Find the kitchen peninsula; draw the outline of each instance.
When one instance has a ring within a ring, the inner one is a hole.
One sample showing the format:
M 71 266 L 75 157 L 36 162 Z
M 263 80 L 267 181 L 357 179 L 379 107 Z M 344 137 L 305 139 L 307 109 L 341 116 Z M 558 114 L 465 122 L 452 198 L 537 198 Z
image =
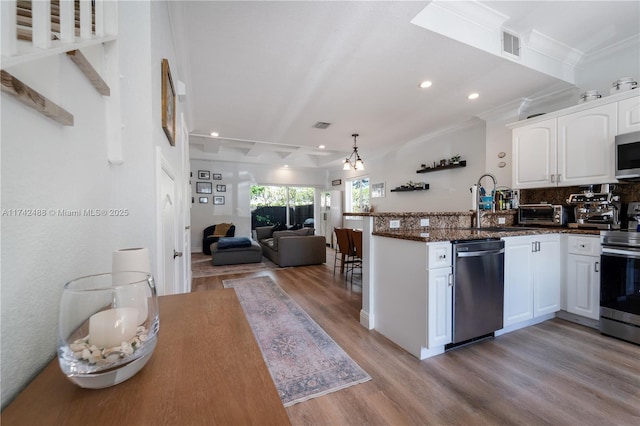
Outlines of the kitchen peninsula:
M 371 297 L 365 302 L 363 289 L 363 311 L 369 302 L 367 314 L 375 329 L 421 360 L 444 352 L 445 346 L 452 341 L 452 312 L 453 274 L 452 241 L 495 239 L 505 241 L 504 328 L 496 331 L 495 336 L 550 319 L 562 308 L 565 279 L 561 263 L 565 256 L 568 235 L 577 235 L 599 245 L 599 230 L 544 227 L 520 227 L 515 224 L 515 209 L 491 213 L 486 211 L 481 218 L 483 229 L 472 228 L 474 212 L 451 212 L 369 213 L 372 230 L 370 235 L 371 277 L 367 291 Z

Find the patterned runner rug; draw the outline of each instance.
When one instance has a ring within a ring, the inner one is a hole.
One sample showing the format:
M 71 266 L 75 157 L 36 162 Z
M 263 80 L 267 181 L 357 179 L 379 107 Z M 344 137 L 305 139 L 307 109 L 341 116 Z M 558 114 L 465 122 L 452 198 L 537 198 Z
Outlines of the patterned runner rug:
M 250 278 L 223 280 L 224 288 L 234 288 L 236 292 L 259 345 L 266 363 L 285 407 L 357 384 L 368 381 L 372 378 L 353 361 L 310 316 L 276 284 L 268 277 L 261 276 Z

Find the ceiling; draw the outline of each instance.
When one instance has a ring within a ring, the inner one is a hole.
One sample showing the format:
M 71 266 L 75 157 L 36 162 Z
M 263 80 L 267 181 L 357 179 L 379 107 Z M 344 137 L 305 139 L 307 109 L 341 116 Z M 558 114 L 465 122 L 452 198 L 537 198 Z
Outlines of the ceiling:
M 417 1 L 384 2 L 264 1 L 251 2 L 185 1 L 172 9 L 175 37 L 180 52 L 181 70 L 185 80 L 190 121 L 191 158 L 333 168 L 338 168 L 353 145 L 352 133 L 359 132 L 358 145 L 361 156 L 365 160 L 405 143 L 454 127 L 523 98 L 538 98 L 575 87 L 572 71 L 566 79 L 545 70 L 544 66 L 535 69 L 465 42 L 467 36 L 473 45 L 476 28 L 493 35 L 499 25 L 521 36 L 524 46 L 535 37 L 552 43 L 553 52 L 576 58 L 569 66 L 578 68 L 582 59 L 639 36 L 640 1 L 548 1 L 427 2 Z M 451 18 L 470 25 L 448 25 L 460 34 L 430 30 L 411 22 L 418 14 L 438 20 L 435 10 L 441 4 Z M 428 90 L 417 87 L 423 79 L 434 82 Z M 316 122 L 332 123 L 326 130 L 314 128 Z M 470 102 L 466 95 L 477 91 L 481 97 Z M 554 54 L 539 48 L 545 58 Z M 559 57 L 564 71 L 568 61 Z M 221 135 L 216 138 L 209 136 L 212 131 Z

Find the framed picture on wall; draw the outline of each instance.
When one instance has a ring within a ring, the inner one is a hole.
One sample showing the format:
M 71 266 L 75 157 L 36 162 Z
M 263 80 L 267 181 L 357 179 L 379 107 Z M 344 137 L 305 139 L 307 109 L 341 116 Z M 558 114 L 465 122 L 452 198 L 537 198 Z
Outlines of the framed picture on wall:
M 209 180 L 210 178 L 210 171 L 200 170 L 198 172 L 198 179 Z
M 225 197 L 223 196 L 214 196 L 213 199 L 213 204 L 216 205 L 224 205 L 225 203 Z
M 210 198 L 206 197 L 199 197 L 199 202 L 203 204 L 204 204 L 208 203 L 208 199 Z
M 213 176 L 213 180 L 221 180 L 222 178 L 222 174 L 214 173 Z
M 377 183 L 375 184 L 371 184 L 371 198 L 378 198 L 385 197 L 385 184 L 383 183 Z
M 212 192 L 212 183 L 210 182 L 196 182 L 196 193 L 209 194 L 213 193 Z
M 226 192 L 226 185 L 216 185 L 216 192 Z
M 171 146 L 175 146 L 175 118 L 176 106 L 175 91 L 169 66 L 169 63 L 167 59 L 162 59 L 162 84 L 161 88 L 162 108 L 162 127 L 168 139 Z

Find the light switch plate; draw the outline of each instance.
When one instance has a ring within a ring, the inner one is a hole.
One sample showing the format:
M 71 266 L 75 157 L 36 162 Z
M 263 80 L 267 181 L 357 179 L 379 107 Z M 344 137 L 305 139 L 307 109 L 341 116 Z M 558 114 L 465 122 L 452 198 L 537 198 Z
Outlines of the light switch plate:
M 420 226 L 423 227 L 428 227 L 429 225 L 429 218 L 423 218 L 421 219 L 420 220 Z
M 498 224 L 505 224 L 506 222 L 506 218 L 502 217 L 499 217 L 498 220 Z
M 395 229 L 400 228 L 400 220 L 391 220 L 390 219 L 389 226 L 391 229 Z

